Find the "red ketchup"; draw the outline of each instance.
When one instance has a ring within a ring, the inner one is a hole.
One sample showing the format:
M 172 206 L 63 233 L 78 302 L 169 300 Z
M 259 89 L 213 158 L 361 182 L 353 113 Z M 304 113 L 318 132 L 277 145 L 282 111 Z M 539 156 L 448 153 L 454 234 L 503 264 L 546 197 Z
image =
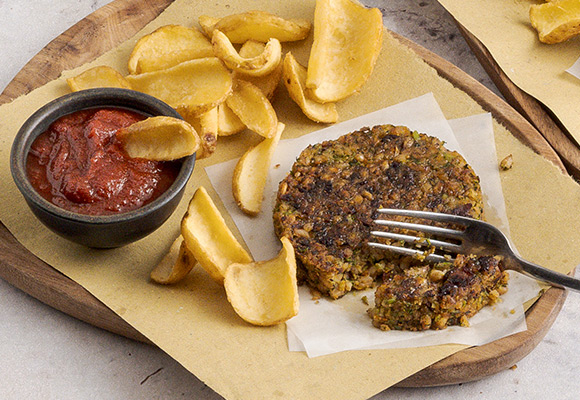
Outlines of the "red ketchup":
M 180 162 L 161 162 L 129 157 L 116 136 L 117 131 L 147 117 L 128 110 L 108 108 L 81 110 L 62 117 L 52 124 L 47 131 L 39 135 L 32 144 L 27 159 L 27 175 L 33 187 L 47 200 L 64 209 L 78 213 L 92 215 L 108 215 L 134 210 L 152 201 L 170 187 L 179 172 Z

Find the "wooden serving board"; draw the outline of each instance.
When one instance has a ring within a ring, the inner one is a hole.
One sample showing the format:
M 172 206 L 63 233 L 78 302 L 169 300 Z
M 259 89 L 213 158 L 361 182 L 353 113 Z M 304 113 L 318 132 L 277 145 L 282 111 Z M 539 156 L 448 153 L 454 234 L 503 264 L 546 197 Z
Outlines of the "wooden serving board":
M 170 4 L 173 0 L 158 0 L 154 2 L 145 2 L 138 0 L 117 0 L 93 13 L 52 41 L 21 70 L 0 96 L 0 104 L 8 102 L 58 77 L 62 71 L 82 65 L 127 39 L 153 19 Z M 0 224 L 0 277 L 46 304 L 93 325 L 132 339 L 148 342 L 146 338 L 79 285 L 34 256 L 13 237 L 4 225 Z M 401 382 L 398 386 L 413 387 L 432 386 L 459 383 L 479 379 L 510 367 L 529 353 L 542 339 L 556 318 L 566 298 L 566 292 L 552 287 L 543 295 L 527 313 L 528 330 L 482 346 L 470 348 L 457 353 L 421 371 Z M 467 93 L 524 143 L 564 170 L 564 166 L 557 154 L 537 130 L 510 106 L 478 82 L 453 65 L 421 47 L 401 37 L 397 37 L 437 70 L 439 74 Z

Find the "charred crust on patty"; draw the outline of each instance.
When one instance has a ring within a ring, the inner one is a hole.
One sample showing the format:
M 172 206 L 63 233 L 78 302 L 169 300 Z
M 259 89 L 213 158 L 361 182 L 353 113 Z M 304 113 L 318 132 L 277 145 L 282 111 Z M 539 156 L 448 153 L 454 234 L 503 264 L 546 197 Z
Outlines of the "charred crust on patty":
M 336 299 L 351 291 L 371 288 L 378 283 L 397 282 L 412 268 L 429 268 L 421 259 L 398 256 L 366 245 L 370 239 L 370 231 L 377 228 L 372 221 L 379 216 L 376 210 L 382 207 L 434 211 L 481 219 L 483 215 L 483 203 L 479 179 L 473 170 L 459 153 L 446 149 L 441 140 L 402 126 L 380 125 L 349 133 L 339 138 L 308 146 L 297 158 L 289 174 L 280 182 L 273 218 L 276 235 L 288 237 L 295 248 L 298 264 L 298 278 L 323 295 Z M 413 329 L 417 326 L 436 326 L 436 324 L 393 324 L 393 329 Z M 437 295 L 432 291 L 450 290 L 438 285 L 426 287 L 426 296 Z M 460 279 L 452 274 L 446 279 Z M 402 285 L 399 289 L 400 296 L 404 294 Z M 410 281 L 405 284 L 411 292 Z M 377 322 L 385 330 L 385 323 Z

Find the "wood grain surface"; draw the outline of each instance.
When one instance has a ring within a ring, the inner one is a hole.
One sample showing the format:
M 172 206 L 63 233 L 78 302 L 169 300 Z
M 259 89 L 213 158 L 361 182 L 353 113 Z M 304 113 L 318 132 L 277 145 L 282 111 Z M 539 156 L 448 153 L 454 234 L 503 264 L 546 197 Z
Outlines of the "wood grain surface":
M 6 103 L 58 77 L 63 70 L 73 68 L 90 61 L 128 38 L 153 19 L 170 4 L 173 0 L 158 0 L 154 2 L 145 2 L 138 0 L 117 0 L 93 13 L 54 40 L 27 64 L 6 88 L 0 97 L 0 104 Z M 34 256 L 13 237 L 4 225 L 0 225 L 0 277 L 39 300 L 80 320 L 126 337 L 145 342 L 147 339 L 79 285 Z M 468 348 L 441 361 L 400 382 L 398 386 L 417 387 L 451 384 L 476 380 L 508 368 L 527 355 L 542 339 L 556 318 L 566 298 L 566 292 L 552 287 L 527 311 L 528 330 L 479 347 Z M 440 75 L 467 93 L 486 110 L 492 113 L 495 119 L 506 126 L 516 137 L 562 169 L 564 166 L 558 155 L 536 128 L 510 106 L 478 82 L 453 65 L 421 47 L 397 35 L 400 41 L 411 48 L 438 71 Z

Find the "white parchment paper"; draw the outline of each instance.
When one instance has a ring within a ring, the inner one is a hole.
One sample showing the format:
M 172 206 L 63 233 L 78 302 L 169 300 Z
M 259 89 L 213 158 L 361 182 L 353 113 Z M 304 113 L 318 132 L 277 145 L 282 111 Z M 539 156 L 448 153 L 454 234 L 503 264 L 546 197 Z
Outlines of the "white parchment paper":
M 570 68 L 565 71 L 567 72 L 579 79 L 580 79 L 580 57 Z
M 460 152 L 472 166 L 480 178 L 486 203 L 485 211 L 489 221 L 508 234 L 509 229 L 499 174 L 494 142 L 491 114 L 483 114 L 447 122 L 432 93 L 310 133 L 299 138 L 280 141 L 271 168 L 269 181 L 266 186 L 262 211 L 258 217 L 249 217 L 239 210 L 231 193 L 232 172 L 237 160 L 232 160 L 205 168 L 210 180 L 247 244 L 255 260 L 265 260 L 274 257 L 281 247 L 273 229 L 272 214 L 278 184 L 286 175 L 302 150 L 310 144 L 335 139 L 344 134 L 368 126 L 383 124 L 405 125 L 411 129 L 437 137 L 445 142 L 448 149 Z M 306 351 L 310 357 L 357 349 L 416 347 L 449 343 L 480 345 L 526 329 L 524 313 L 522 303 L 538 294 L 539 286 L 535 281 L 510 271 L 509 289 L 500 302 L 492 307 L 487 307 L 471 319 L 469 328 L 451 327 L 442 331 L 408 332 L 383 332 L 372 326 L 366 312 L 374 300 L 374 290 L 351 293 L 338 300 L 312 300 L 308 288 L 300 287 L 300 313 L 287 322 L 289 348 L 293 351 Z M 368 300 L 368 305 L 362 301 L 364 295 Z

